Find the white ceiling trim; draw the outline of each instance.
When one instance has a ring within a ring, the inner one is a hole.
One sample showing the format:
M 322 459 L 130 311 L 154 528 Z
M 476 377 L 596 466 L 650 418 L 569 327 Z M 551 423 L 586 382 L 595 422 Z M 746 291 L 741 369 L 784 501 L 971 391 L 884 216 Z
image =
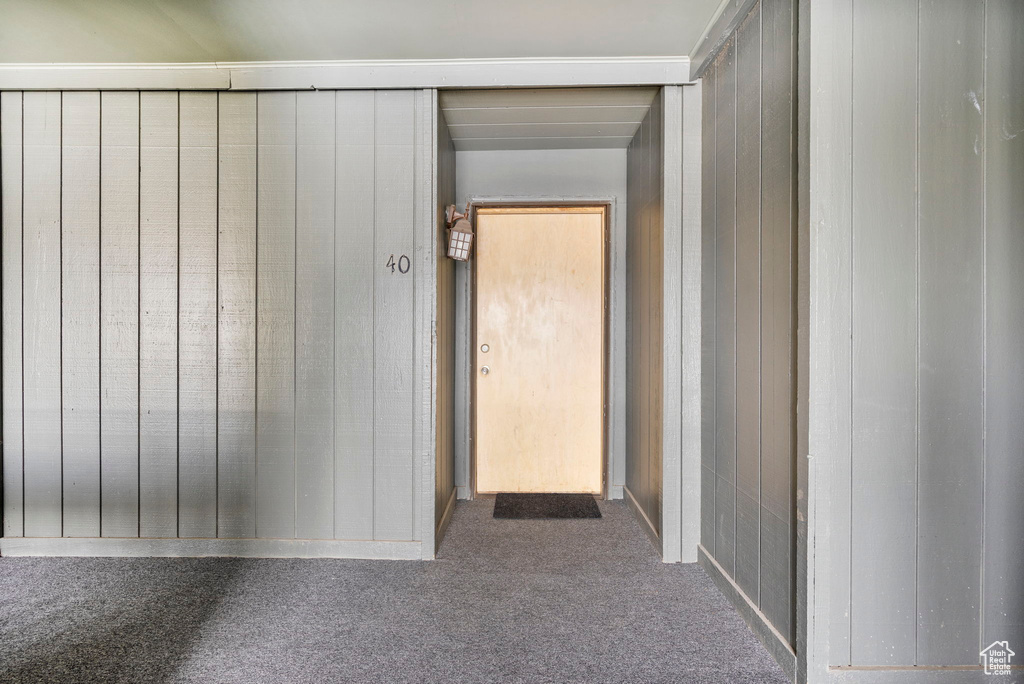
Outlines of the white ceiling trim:
M 690 83 L 690 61 L 687 56 L 673 57 L 470 59 L 440 60 L 363 60 L 296 62 L 247 62 L 98 64 L 0 64 L 0 90 L 88 90 L 103 89 L 140 90 L 279 90 L 306 89 L 592 87 L 597 86 L 674 85 Z

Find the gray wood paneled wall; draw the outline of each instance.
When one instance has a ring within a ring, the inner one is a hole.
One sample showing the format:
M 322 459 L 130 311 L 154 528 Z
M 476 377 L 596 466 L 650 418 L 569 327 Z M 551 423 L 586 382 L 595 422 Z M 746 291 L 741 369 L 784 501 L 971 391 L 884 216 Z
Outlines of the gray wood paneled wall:
M 627 150 L 626 351 L 626 495 L 650 525 L 650 530 L 657 538 L 662 532 L 662 441 L 664 418 L 661 404 L 663 395 L 663 362 L 662 345 L 664 293 L 662 289 L 664 234 L 662 181 L 664 94 L 663 89 L 655 98 Z
M 445 209 L 456 202 L 456 153 L 443 113 L 439 107 L 436 113 L 437 137 L 437 167 L 435 173 L 437 188 L 437 289 L 435 381 L 436 393 L 436 438 L 435 525 L 442 526 L 446 512 L 454 505 L 455 487 L 455 386 L 457 373 L 455 357 L 456 349 L 456 286 L 455 261 L 447 258 Z
M 702 423 L 701 546 L 790 646 L 795 643 L 795 420 L 796 267 L 795 248 L 795 6 L 792 0 L 765 0 L 755 5 L 703 76 Z
M 1019 495 L 1024 476 L 1024 96 L 1024 4 L 1013 0 L 837 0 L 828 16 L 832 35 L 834 92 L 828 106 L 844 106 L 850 127 L 820 133 L 831 141 L 826 178 L 850 204 L 812 254 L 822 278 L 840 282 L 829 303 L 837 321 L 822 333 L 850 343 L 819 352 L 823 367 L 842 369 L 823 390 L 833 396 L 818 403 L 828 425 L 811 426 L 815 444 L 827 452 L 830 508 L 828 665 L 853 667 L 978 666 L 980 650 L 998 639 L 1024 645 L 1024 499 Z
M 434 237 L 424 238 L 419 226 L 437 229 L 429 178 L 436 96 L 432 91 L 199 92 L 4 92 L 0 94 L 3 278 L 3 536 L 8 537 L 151 537 L 433 541 L 425 479 L 433 480 L 434 429 L 429 424 Z M 451 154 L 447 154 L 445 187 L 451 195 Z
M 701 87 L 666 86 L 660 90 L 627 149 L 625 409 L 625 494 L 666 562 L 694 562 L 697 558 L 699 533 L 700 471 L 700 372 L 699 361 L 700 339 L 699 303 L 700 279 L 700 185 Z

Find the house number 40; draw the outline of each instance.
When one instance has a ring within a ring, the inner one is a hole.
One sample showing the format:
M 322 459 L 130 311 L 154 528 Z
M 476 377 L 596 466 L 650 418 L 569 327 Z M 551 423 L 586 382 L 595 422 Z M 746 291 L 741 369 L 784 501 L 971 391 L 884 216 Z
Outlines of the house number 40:
M 392 273 L 394 273 L 397 265 L 398 272 L 405 274 L 410 270 L 410 261 L 407 255 L 401 255 L 396 263 L 394 254 L 391 254 L 387 263 L 386 262 L 386 267 L 390 267 Z

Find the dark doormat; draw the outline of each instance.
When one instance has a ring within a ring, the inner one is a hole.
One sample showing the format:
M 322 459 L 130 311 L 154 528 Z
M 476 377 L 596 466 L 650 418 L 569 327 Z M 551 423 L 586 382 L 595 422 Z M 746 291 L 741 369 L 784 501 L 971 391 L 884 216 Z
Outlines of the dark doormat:
M 493 517 L 505 519 L 562 519 L 585 518 L 601 518 L 601 513 L 593 496 L 589 494 L 562 494 L 500 493 L 496 495 Z

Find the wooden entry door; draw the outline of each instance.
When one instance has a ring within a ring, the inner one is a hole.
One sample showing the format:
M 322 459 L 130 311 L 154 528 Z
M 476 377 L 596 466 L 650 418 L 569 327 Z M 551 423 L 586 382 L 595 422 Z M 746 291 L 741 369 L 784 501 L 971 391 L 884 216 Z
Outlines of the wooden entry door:
M 569 492 L 601 494 L 603 488 L 604 396 L 604 209 L 597 207 L 482 209 L 477 212 L 475 374 L 475 424 L 476 490 L 481 493 L 508 492 Z

